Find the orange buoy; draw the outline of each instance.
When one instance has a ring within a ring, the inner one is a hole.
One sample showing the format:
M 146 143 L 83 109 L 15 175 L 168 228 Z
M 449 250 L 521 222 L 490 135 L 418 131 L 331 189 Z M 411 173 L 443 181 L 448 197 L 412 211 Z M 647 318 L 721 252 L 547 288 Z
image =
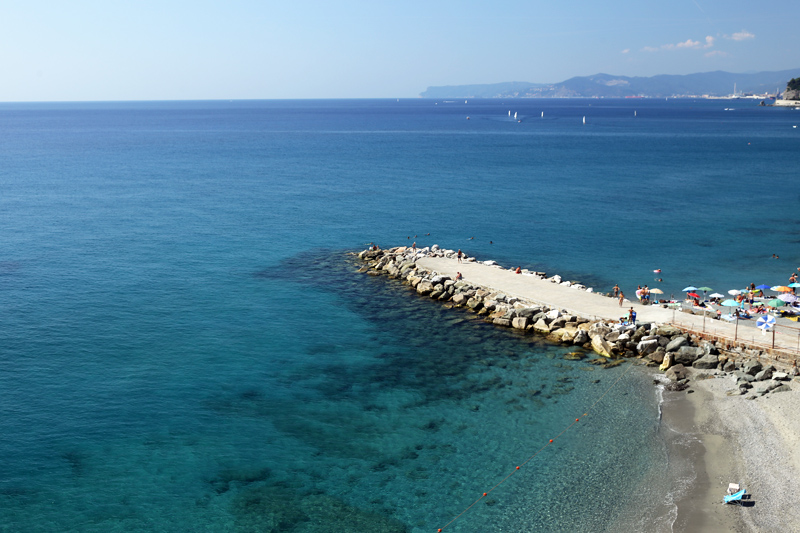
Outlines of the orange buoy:
M 487 493 L 484 492 L 483 495 L 484 497 L 487 496 Z
M 548 442 L 553 443 L 553 439 L 549 439 L 551 440 Z
M 517 465 L 516 470 L 519 470 L 521 468 L 518 466 Z
M 577 422 L 580 420 L 577 418 L 574 420 Z

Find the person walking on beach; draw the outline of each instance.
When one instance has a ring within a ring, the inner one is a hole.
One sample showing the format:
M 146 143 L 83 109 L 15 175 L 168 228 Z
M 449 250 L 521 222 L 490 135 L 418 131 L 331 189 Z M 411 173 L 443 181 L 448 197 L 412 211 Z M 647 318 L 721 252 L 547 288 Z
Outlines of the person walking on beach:
M 620 291 L 619 296 L 619 306 L 622 307 L 624 299 L 624 293 Z
M 616 283 L 614 287 L 613 286 L 613 291 L 614 297 L 618 297 L 619 295 L 620 289 Z
M 636 313 L 632 307 L 631 306 L 629 313 L 629 323 L 633 325 L 635 325 L 636 317 Z
M 461 249 L 458 249 L 457 255 L 458 263 L 462 263 L 462 253 Z

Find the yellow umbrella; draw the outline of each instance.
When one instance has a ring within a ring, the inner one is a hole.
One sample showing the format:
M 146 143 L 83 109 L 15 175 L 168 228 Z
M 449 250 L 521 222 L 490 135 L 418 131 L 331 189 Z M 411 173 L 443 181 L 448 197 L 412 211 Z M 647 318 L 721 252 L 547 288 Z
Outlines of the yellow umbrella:
M 774 286 L 776 287 L 771 287 L 771 290 L 781 292 L 791 292 L 792 290 L 790 287 L 786 286 Z

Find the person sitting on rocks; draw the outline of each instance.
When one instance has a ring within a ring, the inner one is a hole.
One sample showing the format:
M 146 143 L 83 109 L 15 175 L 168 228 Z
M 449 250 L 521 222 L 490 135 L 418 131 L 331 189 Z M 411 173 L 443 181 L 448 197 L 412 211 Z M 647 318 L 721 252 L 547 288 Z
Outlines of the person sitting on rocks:
M 461 280 L 463 276 L 462 275 L 460 272 L 457 272 L 455 279 L 457 281 Z
M 518 266 L 515 271 L 516 274 L 521 274 L 521 268 L 522 267 Z

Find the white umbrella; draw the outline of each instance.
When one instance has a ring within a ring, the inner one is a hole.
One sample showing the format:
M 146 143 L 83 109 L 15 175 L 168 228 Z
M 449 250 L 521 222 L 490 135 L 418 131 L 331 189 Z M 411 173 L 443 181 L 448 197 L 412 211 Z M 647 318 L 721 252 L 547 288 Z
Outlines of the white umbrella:
M 798 300 L 798 297 L 790 293 L 784 293 L 780 295 L 777 298 L 787 303 L 793 303 Z
M 728 294 L 736 296 L 736 295 L 740 295 L 742 291 L 733 289 L 735 290 L 730 290 L 729 289 Z
M 713 293 L 710 295 L 708 295 L 712 298 L 723 298 L 724 296 L 723 294 L 717 293 Z

